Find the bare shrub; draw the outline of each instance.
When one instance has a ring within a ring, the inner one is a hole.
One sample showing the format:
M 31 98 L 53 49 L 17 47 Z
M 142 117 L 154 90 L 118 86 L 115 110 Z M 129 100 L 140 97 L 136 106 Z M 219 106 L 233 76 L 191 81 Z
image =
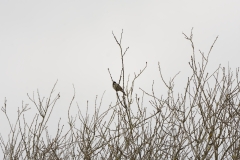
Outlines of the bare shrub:
M 46 100 L 37 92 L 37 100 L 34 96 L 28 96 L 37 109 L 39 111 L 30 123 L 25 121 L 24 113 L 29 109 L 28 106 L 23 104 L 21 109 L 18 110 L 18 118 L 14 125 L 12 125 L 7 113 L 7 104 L 5 100 L 2 110 L 8 120 L 10 128 L 8 139 L 0 137 L 0 141 L 1 149 L 4 159 L 100 159 L 129 159 L 133 160 L 138 159 L 233 159 L 240 159 L 240 124 L 239 120 L 240 116 L 239 103 L 239 78 L 238 80 L 239 69 L 234 73 L 230 68 L 226 69 L 220 66 L 212 73 L 208 73 L 206 69 L 209 61 L 209 56 L 218 37 L 214 41 L 207 55 L 199 51 L 201 58 L 199 63 L 196 58 L 196 53 L 193 41 L 192 30 L 190 36 L 183 34 L 190 43 L 192 48 L 192 55 L 189 64 L 192 74 L 186 83 L 185 90 L 182 94 L 175 94 L 174 89 L 174 80 L 178 73 L 167 83 L 162 76 L 160 62 L 158 67 L 162 83 L 163 82 L 169 91 L 164 95 L 156 95 L 154 91 L 154 82 L 152 85 L 152 91 L 148 92 L 141 88 L 142 96 L 134 95 L 134 88 L 135 82 L 147 68 L 147 64 L 136 74 L 130 83 L 129 75 L 127 81 L 125 78 L 124 57 L 129 49 L 122 49 L 122 32 L 119 41 L 113 33 L 113 36 L 120 49 L 120 58 L 122 66 L 118 83 L 123 87 L 126 95 L 121 96 L 116 91 L 116 104 L 110 104 L 104 112 L 100 112 L 104 94 L 103 94 L 98 104 L 98 96 L 95 100 L 95 106 L 87 106 L 87 108 L 96 108 L 91 116 L 88 111 L 83 114 L 77 104 L 78 112 L 76 116 L 69 115 L 75 96 L 75 87 L 73 97 L 70 103 L 68 113 L 68 128 L 67 132 L 63 133 L 63 128 L 59 123 L 56 135 L 49 135 L 47 128 L 49 118 L 56 103 L 60 97 L 59 93 L 54 96 L 55 84 L 49 96 Z M 143 105 L 144 99 L 146 96 L 151 99 L 148 108 Z M 148 114 L 146 109 L 151 107 L 155 109 L 152 113 Z M 113 80 L 110 69 L 108 69 L 110 77 Z

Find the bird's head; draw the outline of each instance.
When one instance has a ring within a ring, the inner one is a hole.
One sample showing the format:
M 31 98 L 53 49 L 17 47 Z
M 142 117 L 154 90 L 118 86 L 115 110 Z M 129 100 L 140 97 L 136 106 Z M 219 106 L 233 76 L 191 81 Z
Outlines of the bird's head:
M 113 80 L 113 85 L 116 84 L 115 80 L 114 82 Z

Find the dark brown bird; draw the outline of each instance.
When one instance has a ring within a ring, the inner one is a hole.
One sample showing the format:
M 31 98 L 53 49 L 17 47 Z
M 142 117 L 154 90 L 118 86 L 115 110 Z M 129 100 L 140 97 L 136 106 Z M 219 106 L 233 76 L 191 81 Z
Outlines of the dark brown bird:
M 113 84 L 112 85 L 115 91 L 120 91 L 125 95 L 126 95 L 121 86 L 114 81 L 113 80 Z

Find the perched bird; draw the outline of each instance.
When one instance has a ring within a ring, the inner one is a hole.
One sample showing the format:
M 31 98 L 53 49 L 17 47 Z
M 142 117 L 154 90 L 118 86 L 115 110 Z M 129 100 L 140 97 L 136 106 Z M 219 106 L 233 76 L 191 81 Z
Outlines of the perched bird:
M 125 95 L 126 95 L 121 86 L 114 81 L 113 80 L 113 85 L 112 85 L 114 89 L 114 90 L 119 91 L 120 91 Z

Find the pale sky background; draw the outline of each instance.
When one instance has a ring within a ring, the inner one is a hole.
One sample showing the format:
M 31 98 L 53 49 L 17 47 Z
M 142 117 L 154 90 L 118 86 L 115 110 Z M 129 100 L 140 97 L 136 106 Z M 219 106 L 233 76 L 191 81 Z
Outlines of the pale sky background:
M 27 97 L 27 93 L 31 94 L 39 89 L 41 95 L 47 97 L 58 78 L 58 82 L 55 93 L 60 92 L 61 97 L 56 106 L 51 121 L 56 124 L 59 118 L 67 116 L 67 109 L 73 93 L 72 83 L 76 89 L 76 100 L 73 105 L 76 109 L 76 102 L 78 102 L 82 110 L 85 111 L 86 101 L 89 100 L 89 108 L 94 109 L 94 102 L 96 95 L 101 96 L 105 90 L 103 108 L 116 101 L 116 97 L 107 68 L 110 68 L 113 78 L 118 81 L 121 65 L 119 49 L 112 35 L 112 30 L 119 39 L 122 28 L 124 30 L 123 39 L 123 48 L 130 47 L 125 59 L 126 75 L 130 74 L 133 78 L 133 73 L 137 72 L 145 66 L 145 62 L 148 61 L 148 67 L 141 77 L 137 81 L 135 91 L 141 93 L 138 88 L 140 87 L 150 92 L 153 79 L 155 83 L 155 90 L 160 95 L 166 95 L 159 75 L 157 62 L 161 63 L 164 76 L 167 81 L 179 71 L 182 71 L 176 80 L 176 87 L 182 88 L 186 85 L 187 77 L 191 75 L 188 65 L 191 54 L 191 44 L 183 37 L 182 32 L 189 34 L 193 26 L 195 48 L 207 53 L 216 36 L 219 36 L 210 57 L 209 71 L 215 70 L 219 64 L 233 68 L 239 67 L 240 43 L 240 1 L 235 0 L 227 1 L 218 0 L 206 1 L 160 1 L 127 0 L 115 1 L 76 1 L 66 1 L 61 0 L 55 1 L 14 1 L 0 0 L 0 72 L 1 76 L 0 91 L 0 102 L 2 108 L 6 96 L 8 106 L 7 111 L 12 119 L 16 118 L 17 108 L 21 106 L 23 100 L 32 108 L 27 114 L 35 113 L 36 109 Z M 1 132 L 5 136 L 3 129 L 8 130 L 8 125 L 4 114 L 0 112 L 1 122 L 0 120 Z

